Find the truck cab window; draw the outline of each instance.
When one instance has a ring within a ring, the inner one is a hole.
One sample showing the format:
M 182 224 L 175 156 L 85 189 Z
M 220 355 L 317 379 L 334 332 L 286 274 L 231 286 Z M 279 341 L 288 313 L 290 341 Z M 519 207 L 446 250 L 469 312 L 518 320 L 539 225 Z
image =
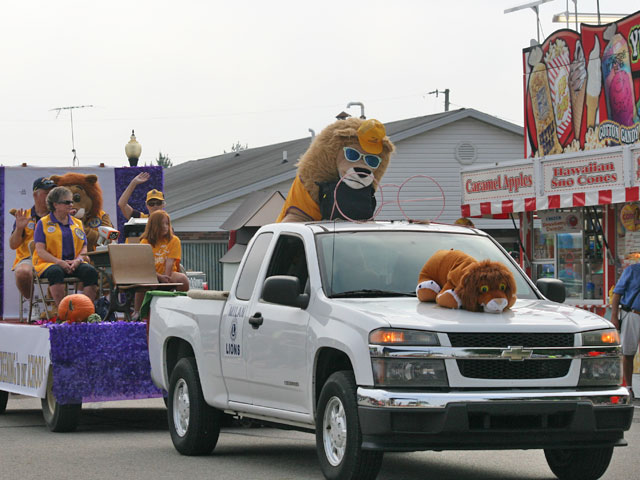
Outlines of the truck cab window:
M 304 289 L 308 278 L 308 272 L 304 245 L 302 239 L 296 236 L 290 235 L 281 235 L 276 244 L 267 272 L 267 277 L 278 275 L 287 275 L 297 277 L 300 282 L 301 294 Z
M 253 292 L 259 271 L 274 233 L 265 233 L 258 236 L 255 240 L 248 254 L 238 280 L 235 294 L 238 299 L 243 300 L 249 300 Z

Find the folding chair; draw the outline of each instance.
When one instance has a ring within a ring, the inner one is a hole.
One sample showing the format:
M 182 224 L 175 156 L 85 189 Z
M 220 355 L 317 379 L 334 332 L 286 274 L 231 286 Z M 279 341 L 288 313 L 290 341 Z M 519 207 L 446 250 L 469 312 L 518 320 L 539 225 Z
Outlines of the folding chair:
M 31 321 L 31 319 L 34 303 L 42 302 L 47 318 L 51 318 L 53 315 L 53 311 L 50 312 L 48 305 L 54 301 L 45 295 L 47 289 L 42 287 L 48 287 L 49 283 L 47 279 L 39 277 L 32 265 L 32 274 L 33 278 L 31 288 L 31 296 L 29 299 L 29 311 L 27 321 Z M 77 284 L 81 280 L 77 277 L 65 277 L 63 283 L 65 284 L 66 294 L 68 294 L 69 285 L 73 284 L 74 292 L 77 292 Z M 24 322 L 23 313 L 23 305 L 26 300 L 20 293 L 20 300 L 19 321 Z M 28 247 L 32 260 L 33 258 L 33 254 L 35 250 L 35 245 L 34 241 L 30 241 Z M 37 285 L 41 296 L 34 301 L 35 286 Z
M 113 286 L 110 296 L 110 306 L 106 318 L 116 311 L 123 313 L 127 321 L 131 321 L 131 306 L 136 292 L 154 289 L 159 290 L 174 290 L 183 284 L 179 283 L 158 283 L 155 267 L 155 260 L 151 246 L 147 244 L 109 244 L 108 250 L 111 268 Z M 124 301 L 120 298 L 124 295 Z

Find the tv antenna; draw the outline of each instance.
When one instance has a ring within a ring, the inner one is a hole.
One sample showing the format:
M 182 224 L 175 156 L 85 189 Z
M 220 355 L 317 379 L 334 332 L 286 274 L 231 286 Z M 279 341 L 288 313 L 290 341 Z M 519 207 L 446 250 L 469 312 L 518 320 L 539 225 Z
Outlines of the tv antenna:
M 536 15 L 537 37 L 537 43 L 540 44 L 540 29 L 539 10 L 539 6 L 545 3 L 552 1 L 553 0 L 536 0 L 510 8 L 504 10 L 504 14 L 505 14 L 524 9 L 530 8 L 534 11 Z
M 73 161 L 72 166 L 79 166 L 79 162 L 76 153 L 74 138 L 73 121 L 73 109 L 88 108 L 95 107 L 92 105 L 81 105 L 77 106 L 71 106 L 61 107 L 50 109 L 50 111 L 57 111 L 56 120 L 60 114 L 64 110 L 69 110 L 70 114 L 71 130 Z

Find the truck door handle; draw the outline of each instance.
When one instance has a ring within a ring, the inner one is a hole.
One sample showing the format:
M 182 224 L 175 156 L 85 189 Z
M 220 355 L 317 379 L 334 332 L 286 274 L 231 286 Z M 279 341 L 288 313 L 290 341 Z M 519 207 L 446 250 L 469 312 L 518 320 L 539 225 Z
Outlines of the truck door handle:
M 249 322 L 252 326 L 253 329 L 258 329 L 262 324 L 264 320 L 260 312 L 256 312 L 251 318 L 250 316 Z

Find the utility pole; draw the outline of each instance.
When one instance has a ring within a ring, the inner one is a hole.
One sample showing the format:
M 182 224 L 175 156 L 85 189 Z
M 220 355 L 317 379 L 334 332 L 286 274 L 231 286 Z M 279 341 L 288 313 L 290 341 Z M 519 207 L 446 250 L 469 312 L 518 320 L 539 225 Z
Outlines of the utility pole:
M 61 107 L 50 109 L 50 111 L 57 111 L 56 120 L 62 110 L 69 110 L 70 112 L 71 129 L 72 147 L 73 159 L 72 166 L 79 166 L 79 162 L 77 158 L 75 147 L 74 137 L 73 122 L 73 110 L 83 108 L 90 108 L 94 105 L 82 105 L 78 106 L 73 106 Z
M 428 92 L 429 95 L 434 94 L 435 94 L 437 98 L 439 93 L 444 93 L 445 97 L 445 112 L 448 112 L 450 104 L 449 100 L 449 96 L 450 90 L 448 89 L 443 90 L 445 91 L 434 90 L 436 91 Z

